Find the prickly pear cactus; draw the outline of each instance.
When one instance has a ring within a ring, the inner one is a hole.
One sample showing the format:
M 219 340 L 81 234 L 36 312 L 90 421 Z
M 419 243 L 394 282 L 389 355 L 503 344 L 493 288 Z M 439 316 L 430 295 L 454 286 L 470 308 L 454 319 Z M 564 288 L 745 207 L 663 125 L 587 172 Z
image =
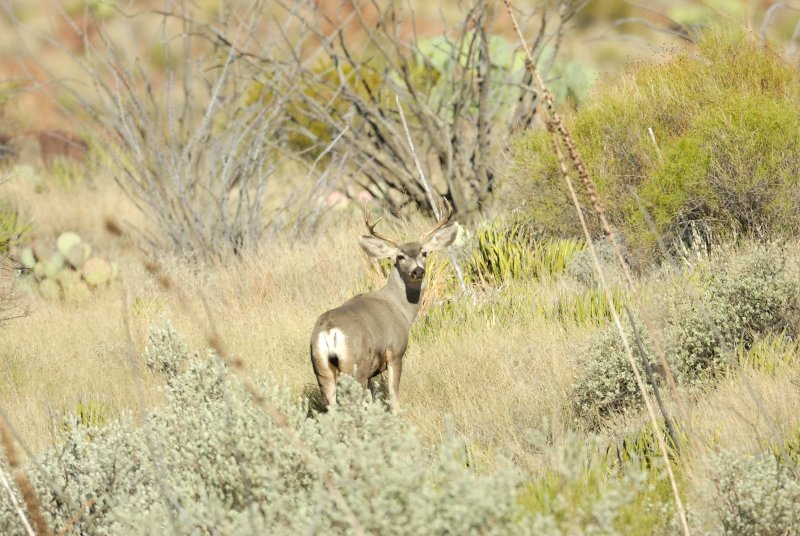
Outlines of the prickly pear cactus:
M 32 269 L 36 266 L 36 259 L 34 254 L 32 248 L 26 247 L 22 249 L 20 256 L 20 260 L 22 264 L 25 268 Z
M 68 257 L 69 253 L 73 247 L 78 245 L 81 243 L 81 239 L 79 235 L 73 232 L 64 232 L 58 237 L 57 242 L 57 246 L 58 250 L 64 257 Z
M 41 296 L 48 300 L 54 301 L 60 299 L 60 287 L 58 283 L 53 279 L 43 279 L 39 284 L 38 289 Z
M 53 300 L 61 299 L 72 302 L 82 302 L 90 298 L 94 290 L 105 286 L 119 274 L 117 264 L 99 257 L 92 257 L 92 249 L 76 232 L 64 232 L 57 238 L 55 251 L 50 245 L 34 238 L 28 246 L 22 249 L 19 260 L 24 268 L 21 283 L 32 292 L 37 293 L 46 299 Z
M 82 269 L 82 274 L 85 281 L 90 285 L 96 287 L 103 285 L 111 279 L 113 269 L 110 263 L 104 259 L 98 258 L 92 258 L 85 263 Z
M 42 263 L 45 277 L 50 278 L 55 278 L 60 270 L 64 267 L 64 256 L 59 253 L 54 253 L 49 259 L 45 259 Z
M 56 279 L 60 285 L 64 288 L 68 287 L 72 285 L 76 284 L 81 281 L 81 275 L 76 271 L 65 269 L 57 273 Z
M 77 270 L 81 268 L 83 264 L 91 255 L 91 246 L 81 240 L 80 236 L 73 232 L 65 232 L 60 235 L 57 241 L 58 250 L 70 265 Z

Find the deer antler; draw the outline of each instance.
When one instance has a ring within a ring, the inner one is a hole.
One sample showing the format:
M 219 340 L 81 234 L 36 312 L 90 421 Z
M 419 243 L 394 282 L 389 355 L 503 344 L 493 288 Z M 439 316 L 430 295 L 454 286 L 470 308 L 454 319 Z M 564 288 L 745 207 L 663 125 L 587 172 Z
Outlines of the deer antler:
M 441 198 L 443 202 L 440 208 L 440 212 L 438 220 L 434 228 L 427 232 L 420 241 L 424 243 L 436 233 L 440 229 L 446 225 L 451 221 L 454 214 L 452 208 L 452 206 L 446 198 L 442 196 Z
M 367 227 L 370 235 L 383 241 L 393 246 L 397 246 L 398 245 L 397 241 L 393 239 L 378 233 L 374 230 L 377 225 L 383 218 L 379 217 L 374 223 L 370 224 L 368 212 L 367 208 L 367 204 L 365 203 L 363 208 L 364 220 Z

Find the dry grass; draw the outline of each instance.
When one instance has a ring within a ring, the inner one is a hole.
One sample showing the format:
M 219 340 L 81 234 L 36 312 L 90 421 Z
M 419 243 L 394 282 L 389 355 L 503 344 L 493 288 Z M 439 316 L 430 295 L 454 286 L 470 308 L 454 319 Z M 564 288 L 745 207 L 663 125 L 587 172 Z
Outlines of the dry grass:
M 138 211 L 110 185 L 47 190 L 41 193 L 20 181 L 11 181 L 7 194 L 32 220 L 39 236 L 50 241 L 63 230 L 73 230 L 85 237 L 99 251 L 120 264 L 120 281 L 81 305 L 57 303 L 29 297 L 30 315 L 15 322 L 0 344 L 5 380 L 0 387 L 0 403 L 5 407 L 26 443 L 36 451 L 52 441 L 51 419 L 82 401 L 97 400 L 114 412 L 139 409 L 135 386 L 136 373 L 144 379 L 148 404 L 157 403 L 157 380 L 141 364 L 134 374 L 127 361 L 128 344 L 123 314 L 129 317 L 136 354 L 142 354 L 150 324 L 168 318 L 194 349 L 202 352 L 209 325 L 202 301 L 207 301 L 211 317 L 229 352 L 243 360 L 252 376 L 273 378 L 286 384 L 299 394 L 316 383 L 308 359 L 308 337 L 317 315 L 380 281 L 354 241 L 362 226 L 358 212 L 348 212 L 320 236 L 306 241 L 274 244 L 257 253 L 213 265 L 199 265 L 167 257 L 159 258 L 164 270 L 188 297 L 193 315 L 183 314 L 174 292 L 164 292 L 142 266 L 143 254 L 102 231 L 104 218 L 109 214 L 142 225 Z M 589 331 L 527 318 L 495 324 L 477 316 L 461 329 L 447 329 L 411 342 L 400 393 L 409 418 L 430 441 L 441 439 L 445 415 L 451 415 L 457 431 L 485 448 L 510 445 L 516 450 L 524 448 L 527 430 L 540 424 L 542 417 L 558 423 L 565 393 L 571 380 L 569 346 Z M 415 215 L 406 230 L 396 229 L 396 233 L 412 237 L 426 224 Z M 528 298 L 550 294 L 563 283 L 543 289 L 531 285 Z
M 1 367 L 0 400 L 25 442 L 37 451 L 52 441 L 52 421 L 82 401 L 97 401 L 115 413 L 158 403 L 157 379 L 141 363 L 134 374 L 127 361 L 128 343 L 123 314 L 129 318 L 135 352 L 141 355 L 150 325 L 167 317 L 187 338 L 191 348 L 203 352 L 209 324 L 202 303 L 207 301 L 212 320 L 231 354 L 241 358 L 252 376 L 285 382 L 298 395 L 316 386 L 307 353 L 309 334 L 317 315 L 381 280 L 360 252 L 354 239 L 362 227 L 357 211 L 341 213 L 320 237 L 293 243 L 278 242 L 257 253 L 213 265 L 202 265 L 167 257 L 159 259 L 165 271 L 188 297 L 193 315 L 183 313 L 173 292 L 164 292 L 143 267 L 140 251 L 101 231 L 103 218 L 110 213 L 142 225 L 140 214 L 110 184 L 47 190 L 40 194 L 30 187 L 12 180 L 6 192 L 35 222 L 35 229 L 44 239 L 69 228 L 83 234 L 97 250 L 121 264 L 119 283 L 82 304 L 62 304 L 29 297 L 30 314 L 9 326 L 0 341 Z M 511 455 L 529 466 L 537 461 L 527 437 L 547 419 L 554 443 L 571 424 L 564 409 L 573 377 L 575 355 L 592 335 L 594 327 L 541 318 L 522 309 L 503 319 L 468 312 L 465 320 L 452 326 L 433 323 L 425 333 L 415 329 L 406 358 L 401 393 L 406 415 L 428 441 L 439 442 L 447 433 L 446 420 L 479 451 Z M 695 405 L 693 413 L 700 436 L 710 445 L 751 444 L 762 437 L 765 424 L 741 386 L 732 380 Z M 768 412 L 785 429 L 796 425 L 793 375 L 757 375 L 756 387 L 766 401 Z M 577 289 L 577 283 L 568 278 L 535 282 L 513 289 L 514 299 L 524 304 L 541 303 Z M 147 400 L 138 400 L 135 387 L 136 373 L 143 378 Z M 405 235 L 414 235 L 425 223 L 415 216 Z M 629 427 L 620 422 L 619 431 Z

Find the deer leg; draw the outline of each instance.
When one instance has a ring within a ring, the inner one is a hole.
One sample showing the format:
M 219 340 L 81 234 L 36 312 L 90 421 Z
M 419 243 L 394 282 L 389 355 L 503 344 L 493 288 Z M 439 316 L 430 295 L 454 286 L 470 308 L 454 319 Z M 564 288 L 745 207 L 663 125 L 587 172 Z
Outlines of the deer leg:
M 388 354 L 387 359 L 387 368 L 389 397 L 390 409 L 395 415 L 399 409 L 399 387 L 402 368 L 402 357 L 394 357 Z
M 336 371 L 329 367 L 325 372 L 321 372 L 317 377 L 320 390 L 325 400 L 327 406 L 331 406 L 336 404 L 336 392 L 337 376 Z
M 338 376 L 338 370 L 334 363 L 331 363 L 330 359 L 317 356 L 312 356 L 312 360 L 315 373 L 321 393 L 327 406 L 336 405 L 336 387 Z

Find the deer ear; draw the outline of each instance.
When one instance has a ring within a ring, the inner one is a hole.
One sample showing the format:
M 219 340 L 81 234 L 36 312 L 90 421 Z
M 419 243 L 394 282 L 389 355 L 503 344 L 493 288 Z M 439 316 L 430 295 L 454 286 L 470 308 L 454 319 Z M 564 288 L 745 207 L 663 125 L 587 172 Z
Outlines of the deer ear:
M 432 251 L 440 250 L 446 248 L 454 242 L 458 234 L 458 222 L 452 222 L 437 230 L 433 235 L 431 235 L 423 245 L 423 248 Z
M 395 257 L 399 249 L 377 238 L 370 236 L 360 236 L 359 241 L 362 248 L 370 257 L 377 258 Z

